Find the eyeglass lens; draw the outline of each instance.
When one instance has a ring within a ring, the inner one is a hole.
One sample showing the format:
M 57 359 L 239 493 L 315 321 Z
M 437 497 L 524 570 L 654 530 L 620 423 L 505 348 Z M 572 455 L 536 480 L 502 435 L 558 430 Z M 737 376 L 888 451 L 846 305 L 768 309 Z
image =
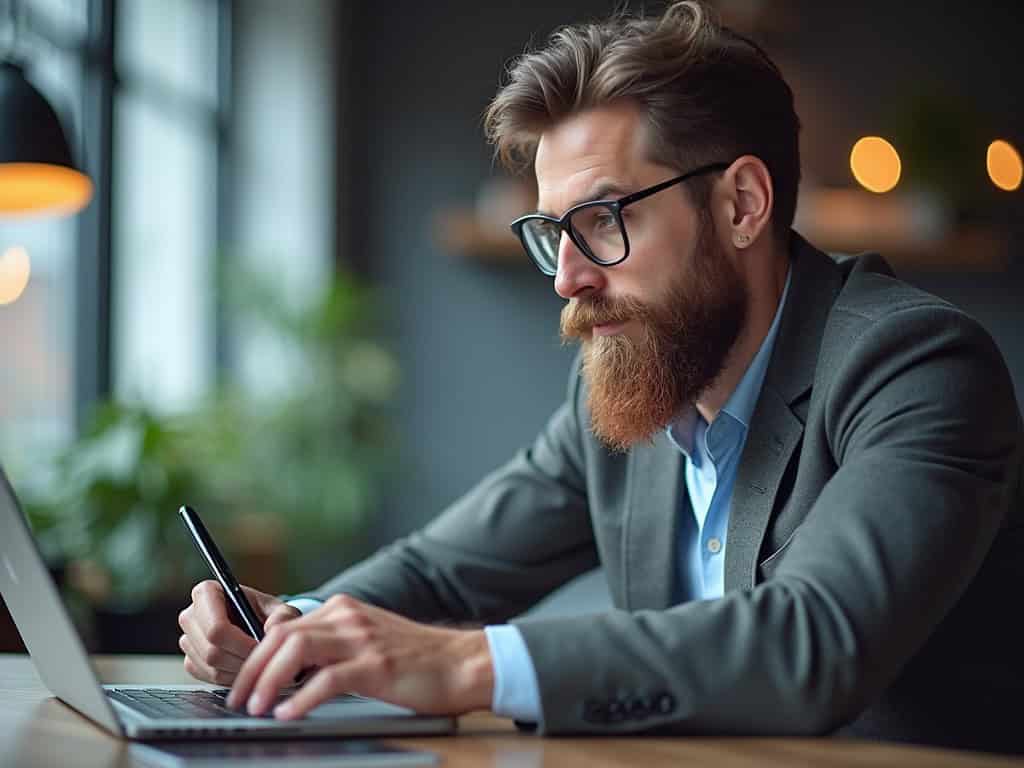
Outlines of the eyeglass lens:
M 625 253 L 625 241 L 618 217 L 610 207 L 597 204 L 578 209 L 570 216 L 568 224 L 576 239 L 594 260 L 604 263 L 612 263 L 621 260 Z M 522 229 L 523 239 L 532 256 L 541 264 L 553 271 L 557 269 L 559 245 L 563 231 L 556 222 L 540 219 L 526 221 Z

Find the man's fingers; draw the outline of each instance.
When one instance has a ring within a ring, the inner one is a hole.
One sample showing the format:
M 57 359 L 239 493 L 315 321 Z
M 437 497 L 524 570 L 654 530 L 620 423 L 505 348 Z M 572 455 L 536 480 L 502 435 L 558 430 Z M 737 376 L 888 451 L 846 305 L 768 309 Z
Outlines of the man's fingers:
M 256 611 L 257 615 L 264 619 L 276 608 L 284 605 L 283 601 L 274 596 L 244 585 L 240 585 L 245 596 Z
M 247 659 L 240 670 L 227 700 L 227 704 L 232 707 L 239 708 L 247 702 L 256 683 L 266 665 L 288 636 L 288 629 L 294 623 L 285 623 L 272 628 Z
M 277 719 L 286 720 L 301 718 L 317 706 L 334 697 L 352 690 L 354 686 L 351 677 L 355 667 L 355 662 L 343 662 L 319 670 L 295 693 L 275 708 L 273 714 Z
M 239 670 L 245 658 L 238 656 L 226 649 L 212 644 L 206 637 L 190 615 L 183 613 L 179 620 L 179 624 L 190 641 L 191 646 L 195 652 L 196 659 L 203 662 L 209 667 L 235 673 Z
M 218 685 L 229 686 L 235 677 L 234 673 L 214 668 L 208 665 L 195 650 L 190 638 L 183 634 L 179 639 L 179 647 L 185 655 L 184 666 L 187 673 L 200 680 Z
M 193 593 L 195 611 L 194 620 L 210 643 L 231 653 L 239 658 L 247 658 L 258 641 L 230 621 L 225 595 L 218 582 L 206 581 L 197 586 Z
M 282 689 L 291 685 L 300 671 L 311 666 L 321 664 L 326 661 L 338 659 L 337 650 L 342 643 L 328 628 L 292 632 L 266 664 L 254 686 L 248 701 L 249 714 L 260 715 L 267 711 Z
M 364 647 L 370 636 L 368 618 L 356 610 L 360 606 L 349 598 L 333 598 L 325 605 L 330 610 L 321 609 L 272 626 L 240 670 L 228 699 L 229 706 L 239 708 L 248 703 L 250 713 L 259 714 L 266 710 L 280 689 L 292 683 L 299 672 L 312 666 L 321 666 L 350 657 Z M 268 677 L 267 670 L 288 639 L 295 635 L 302 636 L 307 635 L 316 636 L 316 641 L 301 639 L 292 643 L 287 654 L 274 665 Z
M 283 622 L 298 618 L 302 616 L 301 612 L 292 606 L 282 604 L 273 609 L 269 614 L 264 624 L 264 632 L 268 631 L 272 627 Z

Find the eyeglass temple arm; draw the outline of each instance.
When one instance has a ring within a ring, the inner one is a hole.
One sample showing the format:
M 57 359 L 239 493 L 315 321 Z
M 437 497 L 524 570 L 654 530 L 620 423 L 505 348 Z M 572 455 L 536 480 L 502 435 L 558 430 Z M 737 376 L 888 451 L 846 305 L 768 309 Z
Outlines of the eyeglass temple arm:
M 708 173 L 725 170 L 729 167 L 730 163 L 718 162 L 699 167 L 687 173 L 660 183 L 654 186 L 629 195 L 624 196 L 617 201 L 621 207 L 632 203 L 657 193 L 673 185 L 681 183 L 691 178 Z

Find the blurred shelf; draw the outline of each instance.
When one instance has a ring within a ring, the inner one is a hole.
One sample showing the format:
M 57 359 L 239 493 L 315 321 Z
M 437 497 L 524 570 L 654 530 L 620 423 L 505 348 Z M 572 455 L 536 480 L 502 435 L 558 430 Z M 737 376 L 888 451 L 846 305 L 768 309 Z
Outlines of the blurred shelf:
M 981 224 L 967 225 L 951 230 L 943 224 L 943 212 L 918 199 L 894 195 L 879 195 L 855 189 L 809 189 L 802 191 L 795 228 L 815 246 L 831 253 L 879 252 L 896 270 L 998 272 L 1006 269 L 1010 261 L 1007 234 Z M 440 210 L 435 218 L 435 235 L 442 247 L 453 254 L 485 263 L 529 267 L 529 261 L 516 237 L 507 228 L 489 226 L 480 221 L 471 207 Z
M 1006 270 L 1010 263 L 1007 237 L 988 228 L 974 226 L 962 228 L 931 244 L 921 245 L 898 243 L 879 243 L 866 248 L 838 240 L 831 242 L 826 238 L 815 238 L 808 233 L 808 239 L 819 247 L 829 252 L 852 253 L 870 251 L 879 252 L 898 273 L 903 270 L 930 271 L 998 272 Z
M 993 272 L 1006 269 L 1009 263 L 1008 237 L 1002 232 L 981 223 L 963 225 L 954 228 L 949 224 L 953 214 L 928 196 L 896 193 L 877 194 L 854 188 L 805 187 L 801 193 L 794 227 L 818 248 L 833 253 L 879 252 L 895 269 L 929 270 L 934 271 L 953 270 Z
M 528 266 L 529 260 L 515 236 L 506 226 L 504 231 L 482 224 L 472 209 L 453 208 L 440 211 L 435 220 L 435 229 L 438 242 L 451 253 L 489 263 Z

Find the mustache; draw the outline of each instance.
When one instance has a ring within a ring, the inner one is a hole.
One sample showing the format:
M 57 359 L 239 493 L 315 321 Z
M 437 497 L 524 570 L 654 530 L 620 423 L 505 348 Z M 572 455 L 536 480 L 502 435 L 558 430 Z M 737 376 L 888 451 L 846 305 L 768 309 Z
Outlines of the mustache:
M 620 323 L 637 318 L 646 318 L 649 310 L 643 303 L 631 297 L 615 298 L 604 296 L 599 296 L 585 300 L 572 299 L 563 307 L 560 320 L 560 329 L 563 343 L 575 339 L 589 337 L 594 326 L 615 323 Z

